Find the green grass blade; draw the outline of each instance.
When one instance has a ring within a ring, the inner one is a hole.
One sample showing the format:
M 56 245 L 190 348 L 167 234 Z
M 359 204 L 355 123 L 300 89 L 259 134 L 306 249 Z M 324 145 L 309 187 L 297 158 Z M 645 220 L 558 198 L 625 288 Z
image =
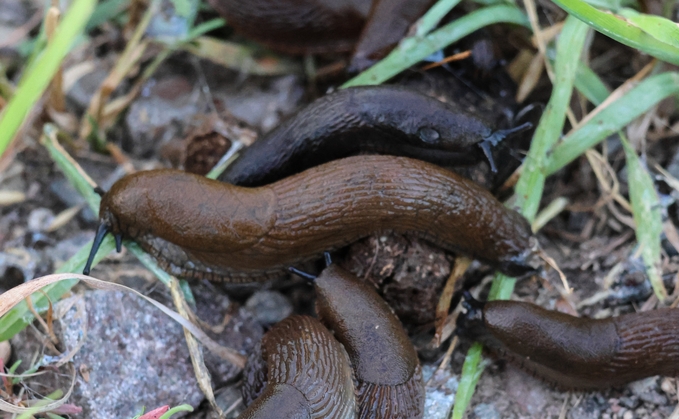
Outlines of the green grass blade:
M 479 378 L 485 367 L 485 363 L 481 363 L 483 346 L 479 343 L 474 343 L 467 353 L 463 366 L 459 384 L 455 397 L 455 403 L 453 408 L 452 419 L 462 419 L 476 387 Z
M 41 138 L 41 143 L 47 150 L 53 160 L 69 181 L 85 199 L 90 209 L 96 213 L 98 212 L 101 199 L 99 195 L 95 193 L 91 184 L 83 177 L 78 169 L 68 157 L 59 149 L 57 138 L 58 127 L 48 123 L 43 126 L 43 135 Z
M 601 11 L 593 7 L 581 0 L 554 0 L 554 3 L 561 7 L 571 15 L 576 17 L 589 25 L 601 33 L 623 44 L 640 50 L 661 60 L 677 65 L 679 65 L 679 42 L 675 39 L 673 43 L 666 43 L 624 19 L 607 12 Z
M 609 96 L 610 91 L 600 78 L 585 64 L 581 62 L 577 70 L 575 84 L 576 89 L 581 93 L 592 103 L 596 106 L 602 103 Z
M 93 12 L 86 26 L 85 31 L 91 30 L 101 25 L 102 24 L 115 18 L 123 12 L 128 6 L 130 0 L 102 0 L 97 6 Z
M 672 21 L 663 17 L 649 14 L 641 13 L 629 8 L 624 8 L 619 11 L 620 15 L 627 19 L 628 22 L 637 27 L 646 33 L 652 36 L 659 41 L 669 45 L 677 47 L 679 42 L 679 25 Z
M 424 37 L 416 36 L 406 38 L 385 58 L 367 70 L 342 85 L 343 88 L 361 85 L 374 85 L 379 84 L 391 78 L 435 52 L 440 50 L 481 28 L 496 23 L 512 23 L 529 27 L 529 23 L 524 13 L 516 7 L 508 5 L 500 5 L 483 8 L 473 12 L 448 24 Z
M 636 225 L 635 232 L 647 273 L 655 293 L 661 302 L 668 296 L 660 274 L 662 221 L 661 206 L 658 195 L 655 189 L 653 180 L 624 135 L 620 134 L 620 139 L 625 153 L 627 168 L 630 199 L 633 211 L 634 220 Z
M 544 170 L 547 159 L 547 154 L 560 137 L 565 121 L 565 117 L 572 93 L 576 75 L 588 30 L 585 24 L 570 15 L 566 20 L 557 44 L 557 53 L 555 63 L 555 76 L 552 94 L 538 125 L 528 154 L 524 162 L 524 168 L 515 190 L 515 204 L 523 215 L 532 222 L 538 210 L 546 176 Z M 468 403 L 481 371 L 477 368 L 478 364 L 476 358 L 481 356 L 481 345 L 477 343 L 468 351 L 456 396 L 453 418 L 461 418 L 466 410 Z M 499 274 L 494 278 L 489 299 L 505 299 L 510 298 L 516 279 Z
M 547 159 L 548 152 L 560 138 L 573 89 L 576 74 L 586 35 L 588 31 L 587 26 L 570 15 L 566 21 L 558 42 L 555 64 L 555 78 L 552 94 L 538 125 L 528 154 L 524 162 L 524 168 L 516 187 L 515 194 L 516 198 L 515 205 L 528 220 L 532 222 L 538 209 L 546 176 L 544 169 Z
M 604 109 L 587 122 L 569 133 L 554 149 L 548 161 L 546 171 L 547 175 L 553 174 L 574 160 L 588 149 L 596 145 L 604 139 L 622 129 L 639 116 L 646 112 L 662 100 L 670 96 L 679 94 L 679 72 L 668 72 L 650 77 L 640 83 L 634 88 Z
M 439 0 L 422 16 L 417 24 L 416 31 L 416 36 L 426 36 L 431 30 L 437 26 L 441 19 L 462 0 Z
M 52 40 L 21 80 L 14 96 L 9 102 L 0 117 L 0 155 L 2 155 L 22 124 L 26 116 L 45 91 L 64 58 L 69 51 L 74 41 L 82 32 L 92 13 L 97 2 L 96 0 L 74 0 L 56 30 Z
M 184 405 L 177 406 L 169 410 L 158 419 L 170 419 L 173 415 L 178 413 L 181 412 L 192 412 L 193 410 L 192 406 L 191 406 L 187 404 L 182 404 Z

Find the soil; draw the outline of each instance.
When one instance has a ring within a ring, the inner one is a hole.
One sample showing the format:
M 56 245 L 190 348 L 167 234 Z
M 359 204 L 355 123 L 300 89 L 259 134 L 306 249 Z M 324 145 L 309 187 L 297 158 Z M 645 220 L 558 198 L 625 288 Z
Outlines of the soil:
M 99 153 L 82 141 L 65 142 L 65 147 L 89 175 L 105 190 L 126 171 L 175 166 L 203 173 L 237 140 L 247 145 L 320 94 L 342 82 L 344 74 L 315 80 L 300 73 L 266 77 L 230 70 L 184 52 L 175 53 L 161 65 L 106 134 L 118 153 Z M 542 202 L 543 207 L 561 196 L 569 200 L 566 209 L 544 226 L 538 234 L 540 244 L 562 270 L 574 291 L 568 302 L 563 296 L 557 272 L 551 271 L 546 279 L 533 277 L 519 281 L 512 298 L 597 319 L 654 307 L 656 303 L 637 250 L 632 216 L 599 181 L 592 166 L 584 156 L 548 179 Z M 96 219 L 38 142 L 42 123 L 54 118 L 46 105 L 34 112 L 10 152 L 0 160 L 0 191 L 24 192 L 22 202 L 0 206 L 0 291 L 5 291 L 21 283 L 52 272 L 81 248 L 95 233 Z M 677 405 L 677 380 L 672 377 L 653 377 L 616 389 L 575 394 L 557 389 L 490 355 L 467 414 L 471 418 L 605 418 L 668 417 Z M 335 261 L 376 286 L 406 326 L 430 375 L 443 359 L 450 342 L 450 332 L 440 347 L 433 346 L 435 309 L 456 258 L 426 242 L 401 235 L 385 234 L 367 238 L 334 255 Z M 426 72 L 414 69 L 390 82 L 414 86 L 443 100 L 454 101 L 498 127 L 506 126 L 525 104 L 538 104 L 526 117 L 536 123 L 551 91 L 544 73 L 529 97 L 520 104 L 515 103 L 516 83 L 505 70 L 528 41 L 525 30 L 491 27 L 446 50 L 447 54 L 474 47 L 494 56 L 483 64 L 467 61 Z M 205 283 L 195 284 L 196 312 L 207 323 L 215 326 L 231 315 L 246 319 L 230 325 L 254 324 L 250 331 L 228 340 L 247 352 L 271 322 L 292 311 L 309 314 L 313 312 L 313 292 L 304 282 L 292 277 L 260 286 L 231 287 Z M 679 178 L 679 134 L 668 127 L 677 126 L 676 104 L 669 99 L 628 129 L 630 140 L 643 154 L 665 208 L 662 277 L 669 292 L 676 298 L 679 263 L 676 230 L 679 214 L 675 200 L 679 192 L 655 170 L 657 165 Z M 90 70 L 76 80 L 67 92 L 66 120 L 78 122 L 97 87 L 112 68 L 124 45 L 119 29 L 103 28 L 66 60 L 64 74 L 89 62 Z M 597 34 L 592 37 L 592 66 L 613 89 L 648 63 L 650 59 Z M 94 277 L 127 285 L 170 304 L 171 296 L 130 253 L 110 255 L 91 272 Z M 500 187 L 518 166 L 533 133 L 527 133 L 495 150 L 501 173 L 493 176 L 485 162 L 474 167 L 454 168 L 505 198 L 508 193 Z M 447 417 L 469 342 L 463 340 L 453 353 L 447 367 L 428 382 L 428 406 L 441 405 L 425 417 Z M 217 359 L 207 359 L 220 406 L 237 405 L 239 377 Z M 617 180 L 621 196 L 628 196 L 624 155 L 616 138 L 610 138 L 598 149 L 607 161 L 607 181 Z M 493 272 L 475 262 L 458 284 L 486 298 Z M 28 21 L 35 9 L 29 1 L 5 0 L 0 12 L 0 26 Z M 9 77 L 18 81 L 21 61 L 16 46 L 0 48 L 0 63 L 11 63 Z M 576 93 L 570 107 L 578 120 L 594 107 Z M 189 418 L 217 417 L 205 400 Z M 57 216 L 78 205 L 84 209 L 55 227 Z M 117 98 L 129 90 L 138 74 L 133 74 L 113 92 Z M 543 4 L 542 17 L 559 21 L 564 15 Z M 334 63 L 334 59 L 316 59 L 318 68 Z M 72 293 L 83 294 L 88 288 L 78 285 Z M 282 303 L 267 306 L 268 298 Z M 318 266 L 304 267 L 313 272 Z

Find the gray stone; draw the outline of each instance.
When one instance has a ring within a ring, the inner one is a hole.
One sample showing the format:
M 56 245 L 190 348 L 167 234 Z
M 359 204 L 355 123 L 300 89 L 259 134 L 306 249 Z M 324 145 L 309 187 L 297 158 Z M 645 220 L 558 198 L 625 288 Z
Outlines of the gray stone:
M 424 413 L 424 417 L 428 419 L 445 419 L 449 418 L 455 399 L 458 383 L 458 377 L 449 370 L 437 371 L 437 366 L 423 365 L 423 377 L 426 384 L 426 395 Z M 435 374 L 433 379 L 430 378 Z
M 292 305 L 288 299 L 278 291 L 261 290 L 254 293 L 246 302 L 245 307 L 260 323 L 270 325 L 278 322 L 286 318 L 292 313 L 293 309 Z
M 473 408 L 473 412 L 477 419 L 500 419 L 501 417 L 500 413 L 497 410 L 492 404 L 482 403 Z
M 84 343 L 74 356 L 73 361 L 78 372 L 76 385 L 69 402 L 84 409 L 77 417 L 106 419 L 133 417 L 141 411 L 142 407 L 153 408 L 165 405 L 173 406 L 185 403 L 197 407 L 203 399 L 203 395 L 197 385 L 183 333 L 182 328 L 149 303 L 130 293 L 95 290 L 61 301 L 55 307 L 56 316 L 63 314 L 55 323 L 56 334 L 67 352 L 73 349 L 84 337 Z M 24 359 L 34 353 L 17 345 L 17 357 Z

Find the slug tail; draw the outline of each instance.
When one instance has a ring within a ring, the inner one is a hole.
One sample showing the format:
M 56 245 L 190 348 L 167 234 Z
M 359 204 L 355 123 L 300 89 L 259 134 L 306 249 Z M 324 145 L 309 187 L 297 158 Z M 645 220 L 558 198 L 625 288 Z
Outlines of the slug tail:
M 421 368 L 418 364 L 413 375 L 408 381 L 397 385 L 382 385 L 358 380 L 356 387 L 356 395 L 359 408 L 357 419 L 420 419 L 424 417 L 425 392 Z
M 109 225 L 105 223 L 101 223 L 98 228 L 94 239 L 92 247 L 83 271 L 83 275 L 89 275 L 94 258 L 102 242 L 105 237 L 111 230 Z M 116 237 L 116 244 L 118 250 L 118 246 L 119 238 L 118 240 L 119 234 Z

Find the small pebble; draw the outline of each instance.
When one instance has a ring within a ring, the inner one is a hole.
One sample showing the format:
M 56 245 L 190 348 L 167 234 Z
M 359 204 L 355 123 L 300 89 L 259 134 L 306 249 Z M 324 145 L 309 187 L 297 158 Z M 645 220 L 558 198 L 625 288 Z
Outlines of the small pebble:
M 46 208 L 36 208 L 30 212 L 27 222 L 28 230 L 32 232 L 42 232 L 46 230 L 50 226 L 54 219 L 54 213 L 50 210 Z
M 254 293 L 246 302 L 245 307 L 261 324 L 274 324 L 286 318 L 292 313 L 293 309 L 292 305 L 286 297 L 277 291 L 262 290 Z

